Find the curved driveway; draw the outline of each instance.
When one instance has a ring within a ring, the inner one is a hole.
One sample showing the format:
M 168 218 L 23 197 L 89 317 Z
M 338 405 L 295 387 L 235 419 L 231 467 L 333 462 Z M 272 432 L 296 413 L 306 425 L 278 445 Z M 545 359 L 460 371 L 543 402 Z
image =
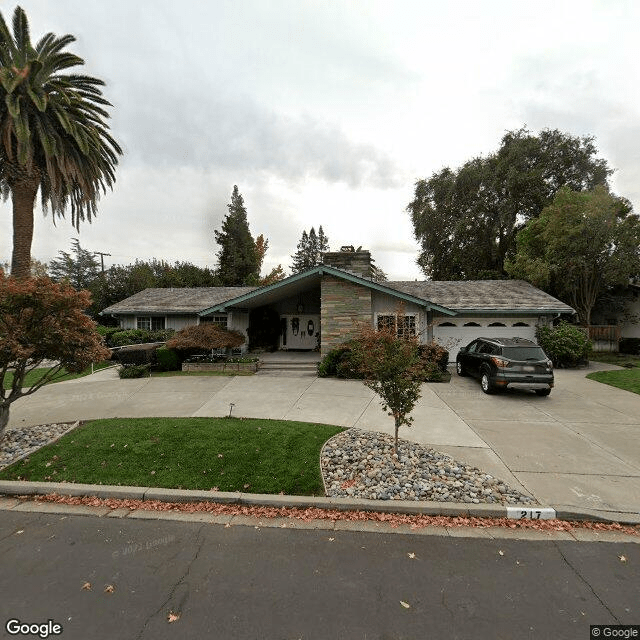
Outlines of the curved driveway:
M 482 469 L 535 496 L 542 504 L 614 512 L 640 513 L 640 396 L 586 379 L 586 370 L 557 370 L 556 387 L 548 399 L 518 391 L 492 396 L 483 395 L 476 381 L 454 375 L 450 384 L 424 384 L 421 398 L 414 411 L 414 426 L 401 429 L 401 437 L 431 446 Z M 393 433 L 393 420 L 384 414 L 375 395 L 360 382 L 308 377 L 263 376 L 231 377 L 175 377 L 119 380 L 112 369 L 84 378 L 48 386 L 13 404 L 10 427 L 71 420 L 116 417 L 226 416 L 231 411 L 236 416 L 310 421 Z M 591 369 L 611 367 L 593 364 Z

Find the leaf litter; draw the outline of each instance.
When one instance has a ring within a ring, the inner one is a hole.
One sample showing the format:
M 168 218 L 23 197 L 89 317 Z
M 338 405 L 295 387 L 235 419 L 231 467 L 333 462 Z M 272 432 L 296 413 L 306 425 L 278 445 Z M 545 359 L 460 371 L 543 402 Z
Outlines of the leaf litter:
M 404 514 L 358 510 L 348 511 L 315 507 L 301 508 L 290 507 L 256 506 L 205 501 L 186 503 L 176 503 L 153 500 L 102 498 L 87 496 L 66 496 L 55 494 L 32 496 L 16 496 L 22 500 L 49 502 L 72 505 L 79 505 L 117 509 L 127 508 L 131 510 L 166 511 L 189 513 L 209 513 L 213 515 L 248 516 L 260 519 L 271 518 L 288 518 L 309 522 L 314 520 L 349 521 L 384 523 L 394 528 L 403 525 L 416 529 L 431 527 L 459 528 L 466 527 L 482 528 L 499 527 L 545 531 L 549 533 L 560 531 L 570 532 L 577 529 L 586 529 L 594 531 L 612 531 L 635 536 L 640 536 L 640 526 L 629 526 L 616 523 L 593 522 L 589 521 L 535 520 L 524 519 L 515 521 L 507 518 L 490 518 L 470 516 L 436 516 L 417 514 Z

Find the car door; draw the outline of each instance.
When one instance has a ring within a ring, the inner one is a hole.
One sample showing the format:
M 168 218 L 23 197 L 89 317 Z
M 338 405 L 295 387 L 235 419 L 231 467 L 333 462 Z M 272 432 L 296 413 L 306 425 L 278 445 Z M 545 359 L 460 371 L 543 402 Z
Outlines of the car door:
M 473 376 L 477 376 L 479 368 L 478 359 L 478 354 L 477 352 L 481 344 L 480 340 L 475 340 L 468 346 L 464 354 L 464 360 L 463 364 L 466 371 Z

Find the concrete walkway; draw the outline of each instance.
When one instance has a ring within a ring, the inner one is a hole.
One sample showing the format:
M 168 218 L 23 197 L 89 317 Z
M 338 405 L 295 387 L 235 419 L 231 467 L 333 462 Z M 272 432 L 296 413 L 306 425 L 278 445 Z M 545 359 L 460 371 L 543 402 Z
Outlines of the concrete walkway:
M 425 444 L 475 466 L 536 497 L 542 504 L 604 512 L 640 513 L 640 396 L 586 379 L 587 370 L 557 370 L 556 388 L 547 399 L 525 391 L 489 396 L 482 393 L 476 380 L 453 376 L 450 384 L 424 384 L 420 401 L 413 412 L 414 426 L 401 429 L 401 437 Z M 13 405 L 10 426 L 113 417 L 227 416 L 231 409 L 234 416 L 297 420 L 338 425 L 393 433 L 393 420 L 382 411 L 378 399 L 361 382 L 303 377 L 175 377 L 120 380 L 112 368 L 81 379 L 50 385 Z M 614 367 L 593 365 L 591 370 Z

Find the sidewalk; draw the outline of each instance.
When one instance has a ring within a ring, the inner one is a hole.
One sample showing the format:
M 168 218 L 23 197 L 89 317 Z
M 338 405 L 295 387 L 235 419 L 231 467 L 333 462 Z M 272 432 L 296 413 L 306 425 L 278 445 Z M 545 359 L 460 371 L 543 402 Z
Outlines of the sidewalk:
M 450 384 L 426 384 L 413 414 L 415 421 L 411 429 L 401 428 L 400 437 L 430 446 L 478 468 L 535 497 L 542 504 L 561 510 L 582 510 L 612 518 L 617 514 L 640 515 L 640 396 L 586 379 L 586 370 L 556 372 L 556 387 L 548 399 L 521 392 L 485 396 L 475 380 L 453 376 Z M 382 411 L 378 399 L 362 382 L 331 379 L 258 376 L 244 377 L 175 377 L 120 380 L 112 368 L 81 379 L 46 386 L 34 395 L 17 401 L 12 408 L 10 426 L 114 417 L 227 416 L 233 403 L 233 416 L 309 421 L 393 433 L 393 420 Z

